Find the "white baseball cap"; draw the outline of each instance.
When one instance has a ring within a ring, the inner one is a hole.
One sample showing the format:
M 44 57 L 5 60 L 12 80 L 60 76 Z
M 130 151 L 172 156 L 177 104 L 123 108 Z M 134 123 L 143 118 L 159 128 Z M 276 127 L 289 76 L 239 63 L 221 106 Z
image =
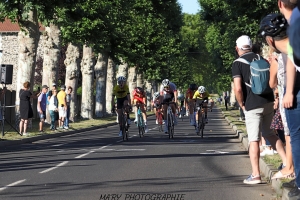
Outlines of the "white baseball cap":
M 249 36 L 245 35 L 243 35 L 239 37 L 236 41 L 236 45 L 239 49 L 244 50 L 251 50 L 252 48 L 252 42 Z M 249 48 L 248 48 L 244 46 L 249 46 Z

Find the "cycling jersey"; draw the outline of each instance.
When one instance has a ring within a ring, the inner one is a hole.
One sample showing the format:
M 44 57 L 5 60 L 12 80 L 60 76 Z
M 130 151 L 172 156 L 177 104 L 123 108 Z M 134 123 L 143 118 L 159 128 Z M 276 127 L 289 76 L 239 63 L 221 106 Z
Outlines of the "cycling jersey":
M 193 98 L 195 91 L 190 89 L 188 89 L 186 93 L 186 98 L 189 99 L 193 99 Z
M 136 88 L 135 90 L 134 88 L 134 91 L 132 93 L 133 96 L 133 100 L 136 100 L 140 103 L 145 103 L 144 100 L 144 99 L 146 96 L 145 92 L 143 91 L 142 93 L 138 93 Z
M 208 99 L 209 96 L 210 98 L 210 94 L 206 91 L 202 97 L 201 98 L 200 94 L 198 90 L 194 93 L 193 98 L 194 99 L 198 99 L 203 100 L 204 99 Z
M 129 93 L 129 89 L 128 85 L 125 84 L 123 88 L 119 88 L 121 87 L 118 85 L 116 85 L 113 89 L 113 96 L 116 96 L 117 100 L 119 98 L 123 98 L 127 96 L 127 95 L 131 93 Z
M 173 92 L 177 91 L 176 85 L 174 83 L 170 82 L 168 91 L 165 90 L 163 85 L 161 85 L 160 92 L 164 94 L 167 93 L 175 93 Z

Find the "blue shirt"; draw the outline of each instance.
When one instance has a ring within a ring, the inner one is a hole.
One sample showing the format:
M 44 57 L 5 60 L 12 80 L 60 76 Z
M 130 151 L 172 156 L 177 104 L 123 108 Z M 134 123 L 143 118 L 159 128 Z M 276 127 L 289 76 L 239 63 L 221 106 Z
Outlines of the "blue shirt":
M 38 102 L 40 102 L 40 104 L 42 111 L 46 111 L 46 107 L 47 99 L 46 94 L 43 93 L 42 92 L 38 98 Z M 38 112 L 39 111 L 39 107 L 37 107 Z

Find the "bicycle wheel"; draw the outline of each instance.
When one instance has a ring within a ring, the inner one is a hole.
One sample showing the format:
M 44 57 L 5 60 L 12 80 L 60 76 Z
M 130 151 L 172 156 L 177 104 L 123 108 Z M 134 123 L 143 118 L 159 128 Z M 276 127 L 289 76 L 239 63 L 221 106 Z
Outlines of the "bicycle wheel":
M 202 120 L 201 125 L 201 138 L 203 138 L 203 133 L 205 125 L 205 117 L 203 113 L 202 116 L 202 118 L 201 122 Z
M 138 114 L 138 126 L 140 139 L 142 137 L 143 133 L 143 122 L 142 115 L 140 114 Z
M 168 113 L 168 121 L 167 119 L 168 126 L 168 130 L 169 140 L 171 137 L 171 119 L 172 121 L 171 115 L 172 114 Z
M 174 136 L 174 127 L 173 116 L 171 113 L 171 137 L 173 140 Z
M 157 118 L 158 122 L 158 128 L 159 132 L 162 132 L 163 131 L 162 126 L 163 122 L 162 119 L 162 115 L 160 111 L 158 114 L 158 120 Z
M 123 141 L 128 140 L 127 131 L 127 117 L 123 112 L 123 116 L 122 121 L 123 119 L 122 126 L 123 124 L 122 129 Z

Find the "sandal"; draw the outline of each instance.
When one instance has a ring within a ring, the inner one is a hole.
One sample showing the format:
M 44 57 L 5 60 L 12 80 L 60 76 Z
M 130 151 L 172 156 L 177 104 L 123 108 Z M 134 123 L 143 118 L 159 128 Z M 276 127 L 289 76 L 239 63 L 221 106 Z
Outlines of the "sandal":
M 271 179 L 272 180 L 276 179 L 277 181 L 277 179 L 288 178 L 292 179 L 294 176 L 294 172 L 289 174 L 282 174 L 282 172 L 281 171 L 277 171 L 279 172 L 275 173 Z

